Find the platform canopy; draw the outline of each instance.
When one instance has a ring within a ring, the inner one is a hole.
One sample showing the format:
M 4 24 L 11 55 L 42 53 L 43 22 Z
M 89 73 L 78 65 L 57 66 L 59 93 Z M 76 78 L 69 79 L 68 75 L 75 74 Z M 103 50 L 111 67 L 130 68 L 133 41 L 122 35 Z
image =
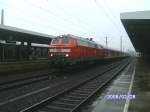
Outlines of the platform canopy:
M 0 23 L 0 40 L 16 41 L 24 42 L 28 42 L 42 44 L 49 44 L 52 38 L 54 38 L 54 36 L 40 33 L 26 30 L 13 27 L 9 26 L 1 25 Z
M 150 54 L 150 11 L 138 11 L 136 12 L 131 12 L 121 13 L 120 16 L 122 22 L 124 26 L 126 31 L 132 42 L 134 47 L 135 47 L 136 51 L 139 52 L 143 53 Z

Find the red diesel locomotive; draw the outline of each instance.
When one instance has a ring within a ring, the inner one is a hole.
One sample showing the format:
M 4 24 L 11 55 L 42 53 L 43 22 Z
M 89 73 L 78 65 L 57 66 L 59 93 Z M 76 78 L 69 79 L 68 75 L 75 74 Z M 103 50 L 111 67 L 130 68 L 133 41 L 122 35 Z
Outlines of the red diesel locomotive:
M 51 44 L 49 46 L 49 52 L 48 52 L 50 59 L 50 63 L 53 64 L 72 64 L 70 65 L 83 62 L 93 62 L 99 59 L 110 58 L 122 57 L 122 53 L 118 51 L 110 49 L 107 48 L 107 49 L 93 41 L 92 40 L 79 37 L 68 34 L 69 35 L 64 35 L 56 37 L 57 38 L 52 39 Z

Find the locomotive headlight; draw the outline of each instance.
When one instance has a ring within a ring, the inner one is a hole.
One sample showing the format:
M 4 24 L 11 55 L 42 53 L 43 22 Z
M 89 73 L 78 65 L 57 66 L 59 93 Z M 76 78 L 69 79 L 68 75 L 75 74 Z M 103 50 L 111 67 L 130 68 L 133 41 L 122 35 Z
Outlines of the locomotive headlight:
M 68 54 L 64 55 L 67 57 L 70 55 Z
M 53 54 L 50 54 L 50 56 L 53 56 Z

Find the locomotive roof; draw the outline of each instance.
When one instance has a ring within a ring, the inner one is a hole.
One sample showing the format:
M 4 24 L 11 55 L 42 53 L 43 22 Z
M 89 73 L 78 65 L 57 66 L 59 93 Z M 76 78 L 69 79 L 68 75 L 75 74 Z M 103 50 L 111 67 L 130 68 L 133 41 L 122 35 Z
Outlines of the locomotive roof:
M 70 35 L 78 39 L 89 42 L 95 44 L 96 44 L 102 47 L 102 48 L 104 47 L 100 44 L 92 40 L 90 40 L 87 38 L 80 37 L 72 35 Z
M 78 39 L 89 42 L 95 44 L 96 44 L 107 50 L 112 50 L 113 51 L 120 52 L 120 51 L 115 49 L 103 46 L 100 44 L 92 40 L 90 40 L 87 38 L 85 38 L 73 35 L 69 34 L 65 35 L 61 35 L 64 36 L 70 36 L 74 38 Z
M 101 44 L 99 44 L 92 40 L 89 40 L 89 38 L 86 38 L 73 35 L 69 34 L 65 35 L 62 36 L 70 36 L 75 38 L 78 39 L 89 42 L 95 44 L 99 45 Z M 103 45 L 101 45 L 101 46 L 102 46 Z
M 108 50 L 117 51 L 115 52 L 119 52 L 121 51 L 111 48 L 102 46 L 102 45 L 92 40 L 90 40 L 86 38 L 76 36 L 68 34 L 68 35 L 76 38 L 82 40 L 93 43 L 99 45 L 103 48 Z
M 89 42 L 95 44 L 96 44 L 107 50 L 116 51 L 117 52 L 121 52 L 121 51 L 108 47 L 102 45 L 92 40 L 90 40 L 87 38 L 77 36 L 69 34 L 65 35 L 60 35 L 63 36 L 68 36 L 78 39 Z

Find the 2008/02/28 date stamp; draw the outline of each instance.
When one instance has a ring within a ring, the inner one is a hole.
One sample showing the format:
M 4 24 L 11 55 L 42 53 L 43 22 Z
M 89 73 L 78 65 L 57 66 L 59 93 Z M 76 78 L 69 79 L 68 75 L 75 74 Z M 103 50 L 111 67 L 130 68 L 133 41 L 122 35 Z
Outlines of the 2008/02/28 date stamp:
M 111 95 L 107 95 L 104 97 L 108 100 L 127 100 L 127 99 L 131 100 L 135 99 L 135 95 L 127 95 L 123 94 L 125 95 L 121 94 L 123 95 L 117 95 L 113 94 Z

